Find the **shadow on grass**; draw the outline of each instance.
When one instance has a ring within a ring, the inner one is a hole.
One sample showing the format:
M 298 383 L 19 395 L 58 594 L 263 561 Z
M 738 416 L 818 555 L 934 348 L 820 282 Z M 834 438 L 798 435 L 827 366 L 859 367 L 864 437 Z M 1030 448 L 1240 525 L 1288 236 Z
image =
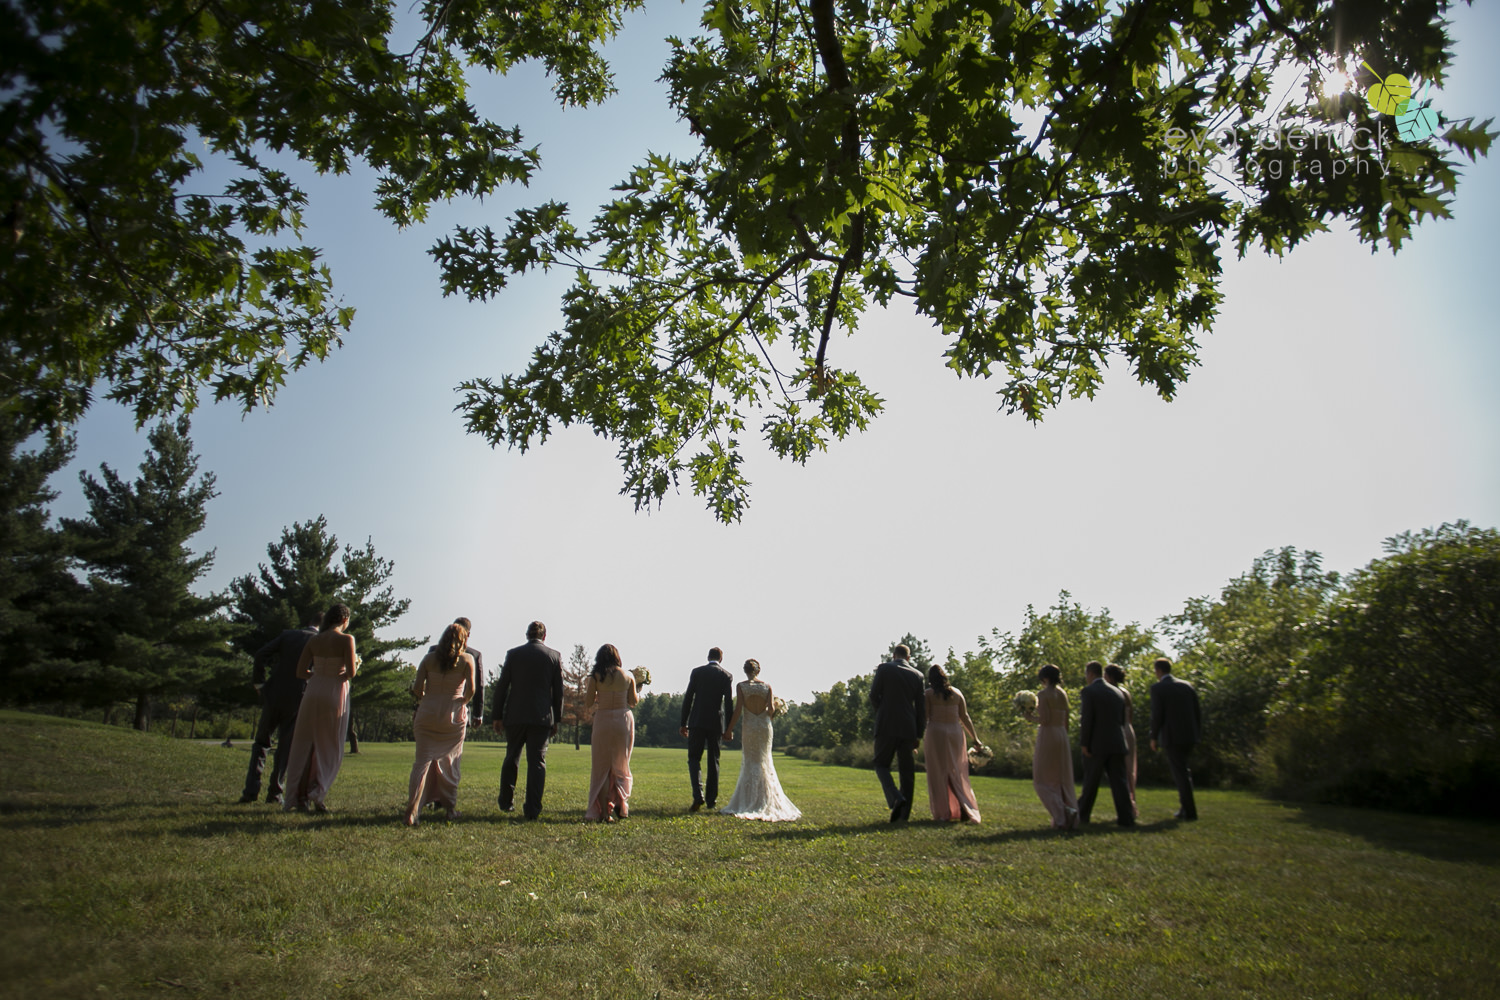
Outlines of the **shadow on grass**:
M 1059 831 L 1048 827 L 1002 830 L 991 833 L 983 833 L 974 828 L 968 828 L 969 840 L 990 843 L 1004 843 L 1026 841 L 1065 840 L 1083 838 L 1154 835 L 1172 832 L 1185 824 L 1181 821 L 1169 818 L 1153 822 L 1137 822 L 1133 828 L 1124 828 L 1113 822 L 1097 822 L 1085 824 L 1070 832 Z
M 1492 867 L 1500 864 L 1500 824 L 1486 820 L 1409 815 L 1379 810 L 1332 806 L 1304 805 L 1290 811 L 1293 821 L 1316 829 L 1344 834 L 1364 840 L 1376 847 L 1418 855 L 1432 860 L 1479 864 Z

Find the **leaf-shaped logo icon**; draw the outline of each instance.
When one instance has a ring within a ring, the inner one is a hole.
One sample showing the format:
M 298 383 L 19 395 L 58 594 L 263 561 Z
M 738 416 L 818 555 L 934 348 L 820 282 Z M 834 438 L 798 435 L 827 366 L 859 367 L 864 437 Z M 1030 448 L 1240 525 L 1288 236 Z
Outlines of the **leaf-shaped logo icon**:
M 1404 102 L 1396 114 L 1399 136 L 1407 142 L 1421 142 L 1430 137 L 1436 130 L 1439 124 L 1437 112 L 1432 108 L 1430 100 L 1426 100 L 1430 87 L 1430 81 L 1424 89 L 1423 100 L 1420 104 L 1413 98 Z
M 1402 104 L 1412 96 L 1413 89 L 1408 78 L 1400 74 L 1392 74 L 1382 81 L 1371 86 L 1366 95 L 1369 104 L 1378 112 L 1391 115 L 1398 115 Z M 1372 73 L 1376 72 L 1366 63 L 1361 64 Z M 1376 77 L 1380 79 L 1377 72 Z

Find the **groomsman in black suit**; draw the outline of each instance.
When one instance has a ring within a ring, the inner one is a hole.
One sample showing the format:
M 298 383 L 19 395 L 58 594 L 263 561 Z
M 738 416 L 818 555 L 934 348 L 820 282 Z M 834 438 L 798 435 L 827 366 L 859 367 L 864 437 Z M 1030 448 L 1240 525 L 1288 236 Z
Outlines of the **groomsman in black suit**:
M 697 812 L 706 804 L 711 809 L 715 808 L 719 782 L 720 742 L 733 712 L 733 677 L 721 665 L 723 655 L 720 648 L 714 647 L 708 651 L 708 663 L 692 670 L 683 702 L 681 717 L 680 734 L 688 739 L 688 763 L 693 799 L 690 811 Z M 708 753 L 708 771 L 706 788 L 700 780 L 700 765 L 706 749 Z
M 1154 669 L 1158 679 L 1150 689 L 1151 713 L 1150 744 L 1153 751 L 1159 748 L 1166 754 L 1171 774 L 1179 793 L 1180 807 L 1175 818 L 1196 821 L 1197 815 L 1191 775 L 1187 759 L 1201 736 L 1201 712 L 1198 696 L 1191 684 L 1176 679 L 1171 672 L 1173 663 L 1163 656 L 1154 661 Z
M 296 668 L 304 646 L 317 633 L 322 616 L 314 612 L 304 618 L 308 623 L 301 629 L 286 629 L 255 653 L 251 683 L 261 698 L 261 712 L 240 804 L 253 803 L 259 795 L 267 754 L 275 733 L 275 750 L 268 785 L 267 802 L 280 803 L 292 736 L 306 681 L 297 677 Z M 267 677 L 267 663 L 272 666 Z
M 523 812 L 525 819 L 534 820 L 540 813 L 545 781 L 545 758 L 549 739 L 557 733 L 562 713 L 563 682 L 560 652 L 544 644 L 547 632 L 544 623 L 532 621 L 527 629 L 528 643 L 508 650 L 501 670 L 493 707 L 494 731 L 508 736 L 507 752 L 503 763 L 498 803 L 502 811 L 512 811 L 519 756 L 524 746 L 527 760 L 527 781 Z
M 1126 704 L 1123 692 L 1104 681 L 1102 663 L 1091 661 L 1085 665 L 1086 684 L 1081 695 L 1080 742 L 1084 759 L 1083 786 L 1078 798 L 1080 822 L 1089 822 L 1102 775 L 1108 774 L 1119 826 L 1135 827 L 1135 821 L 1126 774 L 1128 746 L 1124 730 L 1126 723 Z
M 874 672 L 869 695 L 874 711 L 874 760 L 875 770 L 890 808 L 890 822 L 894 823 L 909 819 L 914 791 L 914 753 L 925 732 L 925 685 L 922 673 L 910 663 L 910 650 L 905 644 L 895 646 L 892 660 L 879 665 Z M 892 758 L 896 760 L 900 782 L 899 791 L 891 777 Z

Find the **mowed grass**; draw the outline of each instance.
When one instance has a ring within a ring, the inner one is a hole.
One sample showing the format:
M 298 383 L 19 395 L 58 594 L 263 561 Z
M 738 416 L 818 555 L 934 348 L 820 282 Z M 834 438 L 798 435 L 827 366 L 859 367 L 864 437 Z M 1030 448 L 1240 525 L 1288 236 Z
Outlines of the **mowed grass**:
M 1351 810 L 1294 808 L 1244 793 L 1200 791 L 1200 823 L 1176 824 L 1171 790 L 1142 790 L 1143 827 L 1132 833 L 1099 824 L 1071 837 L 1053 835 L 1027 781 L 977 779 L 984 824 L 974 829 L 922 821 L 891 829 L 873 773 L 778 757 L 782 781 L 807 818 L 776 826 L 684 811 L 689 799 L 683 752 L 638 749 L 632 818 L 609 827 L 581 823 L 589 750 L 553 746 L 543 820 L 525 824 L 495 808 L 502 749 L 475 743 L 466 750 L 460 822 L 399 826 L 412 746 L 368 744 L 348 759 L 329 801 L 336 813 L 320 819 L 237 803 L 249 746 L 225 748 L 16 713 L 0 713 L 0 997 L 408 998 L 649 997 L 1472 997 L 1500 995 L 1500 832 L 1494 825 Z M 726 782 L 732 789 L 739 754 L 725 753 Z

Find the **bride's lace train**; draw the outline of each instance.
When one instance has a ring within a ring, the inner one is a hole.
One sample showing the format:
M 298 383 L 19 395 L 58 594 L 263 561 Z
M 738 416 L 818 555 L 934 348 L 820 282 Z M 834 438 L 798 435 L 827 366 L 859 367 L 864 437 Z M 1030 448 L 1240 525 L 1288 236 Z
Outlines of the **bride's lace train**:
M 771 751 L 773 730 L 770 717 L 746 712 L 742 717 L 743 760 L 733 797 L 720 812 L 742 818 L 770 821 L 786 821 L 799 819 L 802 813 L 783 792 L 772 761 Z

